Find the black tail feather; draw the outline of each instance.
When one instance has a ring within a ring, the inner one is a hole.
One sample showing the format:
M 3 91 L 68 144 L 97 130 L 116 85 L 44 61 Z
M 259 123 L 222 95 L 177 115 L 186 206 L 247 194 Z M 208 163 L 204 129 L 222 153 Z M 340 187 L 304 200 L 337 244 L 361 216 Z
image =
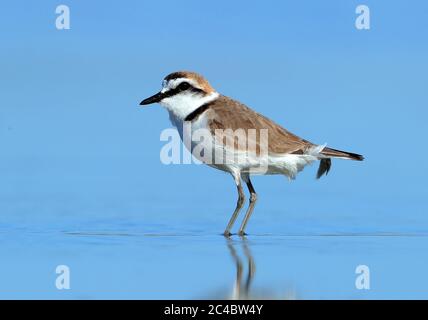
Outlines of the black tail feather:
M 331 159 L 327 158 L 328 159 L 322 159 L 320 160 L 320 164 L 318 169 L 316 178 L 318 179 L 325 174 L 326 175 L 327 175 L 331 167 Z
M 339 150 L 326 147 L 321 151 L 322 155 L 333 158 L 340 158 L 353 160 L 360 161 L 364 160 L 363 156 L 358 154 Z M 318 179 L 325 174 L 326 175 L 327 175 L 331 167 L 331 159 L 329 158 L 322 158 L 321 160 L 320 158 L 320 163 L 316 178 Z
M 343 151 L 326 147 L 321 151 L 321 154 L 325 155 L 325 156 L 342 158 L 349 159 L 353 160 L 360 161 L 364 160 L 364 157 L 361 155 L 354 153 Z

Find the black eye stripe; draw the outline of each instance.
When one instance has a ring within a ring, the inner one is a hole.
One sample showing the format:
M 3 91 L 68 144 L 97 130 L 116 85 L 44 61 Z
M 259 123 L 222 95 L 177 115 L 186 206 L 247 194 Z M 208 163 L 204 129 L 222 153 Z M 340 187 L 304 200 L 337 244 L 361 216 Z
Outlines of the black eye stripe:
M 191 91 L 191 92 L 196 94 L 199 93 L 203 93 L 205 92 L 201 89 L 193 87 L 190 83 L 186 82 L 181 82 L 177 87 L 168 91 L 164 93 L 164 97 L 170 97 L 175 95 L 181 92 L 186 91 Z

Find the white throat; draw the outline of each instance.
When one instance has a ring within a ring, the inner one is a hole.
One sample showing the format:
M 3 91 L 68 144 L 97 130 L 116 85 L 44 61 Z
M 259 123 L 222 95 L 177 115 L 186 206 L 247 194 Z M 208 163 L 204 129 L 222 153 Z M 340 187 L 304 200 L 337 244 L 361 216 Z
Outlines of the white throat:
M 214 92 L 202 97 L 194 94 L 180 94 L 167 98 L 165 98 L 159 103 L 163 106 L 169 111 L 170 115 L 172 115 L 178 120 L 182 121 L 191 113 L 201 106 L 214 100 L 219 97 L 219 93 Z

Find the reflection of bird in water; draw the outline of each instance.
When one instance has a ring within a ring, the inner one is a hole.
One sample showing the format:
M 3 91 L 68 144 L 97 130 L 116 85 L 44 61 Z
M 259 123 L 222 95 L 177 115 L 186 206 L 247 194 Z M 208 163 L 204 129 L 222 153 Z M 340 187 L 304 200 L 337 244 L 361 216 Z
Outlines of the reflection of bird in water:
M 235 262 L 236 266 L 236 278 L 235 283 L 232 294 L 231 299 L 247 299 L 252 281 L 255 273 L 255 264 L 254 259 L 249 249 L 247 241 L 243 239 L 242 245 L 244 254 L 247 259 L 248 263 L 248 274 L 244 284 L 242 284 L 242 276 L 244 267 L 242 261 L 238 255 L 236 249 L 233 244 L 232 240 L 228 239 L 227 244 L 229 250 L 232 257 Z
M 255 261 L 251 253 L 247 239 L 243 237 L 241 242 L 242 246 L 242 250 L 246 260 L 247 276 L 243 278 L 245 268 L 245 264 L 243 262 L 237 251 L 236 244 L 231 239 L 227 239 L 227 246 L 234 261 L 236 266 L 236 277 L 234 286 L 231 294 L 228 295 L 228 298 L 233 300 L 257 299 L 284 299 L 289 300 L 297 298 L 295 290 L 288 290 L 286 294 L 278 295 L 272 292 L 272 290 L 251 290 L 251 286 L 253 282 L 256 270 L 256 266 Z

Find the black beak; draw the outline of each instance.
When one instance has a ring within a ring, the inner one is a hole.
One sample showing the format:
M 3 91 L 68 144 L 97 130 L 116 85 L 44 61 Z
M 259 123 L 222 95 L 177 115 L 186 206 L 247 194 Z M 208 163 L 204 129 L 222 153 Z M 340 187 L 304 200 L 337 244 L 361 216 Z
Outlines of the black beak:
M 140 105 L 146 105 L 160 102 L 166 95 L 164 93 L 160 92 L 140 102 Z

